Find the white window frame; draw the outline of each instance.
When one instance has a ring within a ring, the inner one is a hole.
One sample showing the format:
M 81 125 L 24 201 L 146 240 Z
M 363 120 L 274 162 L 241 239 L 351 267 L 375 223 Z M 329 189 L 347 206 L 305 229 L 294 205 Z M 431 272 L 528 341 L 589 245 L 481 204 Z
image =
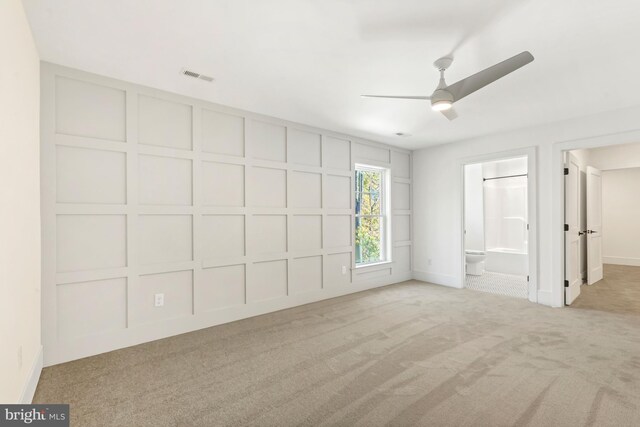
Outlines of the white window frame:
M 357 263 L 355 251 L 354 254 L 354 260 L 355 268 L 363 268 L 391 262 L 391 253 L 389 245 L 391 240 L 390 231 L 390 169 L 383 167 L 365 164 L 356 163 L 354 170 L 353 200 L 354 206 L 354 226 L 353 230 L 354 252 L 356 249 L 356 236 L 357 230 L 356 226 L 357 218 L 380 218 L 380 234 L 381 238 L 380 245 L 380 259 L 375 261 Z M 358 192 L 355 190 L 357 183 L 356 175 L 360 171 L 367 171 L 376 172 L 381 174 L 380 193 L 380 215 L 368 215 L 356 214 L 356 201 Z

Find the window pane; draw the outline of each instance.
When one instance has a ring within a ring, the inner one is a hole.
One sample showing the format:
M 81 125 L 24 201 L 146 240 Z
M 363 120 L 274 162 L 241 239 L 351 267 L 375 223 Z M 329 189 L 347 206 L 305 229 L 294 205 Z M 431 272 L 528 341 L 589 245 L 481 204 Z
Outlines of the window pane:
M 381 261 L 381 219 L 377 217 L 373 218 L 356 218 L 356 263 L 366 263 Z
M 361 205 L 360 210 L 362 215 L 380 215 L 381 211 L 381 207 L 380 202 L 381 201 L 379 193 L 365 193 L 360 196 L 360 201 Z
M 377 171 L 363 171 L 363 182 L 362 184 L 364 192 L 379 192 L 381 187 L 381 173 Z

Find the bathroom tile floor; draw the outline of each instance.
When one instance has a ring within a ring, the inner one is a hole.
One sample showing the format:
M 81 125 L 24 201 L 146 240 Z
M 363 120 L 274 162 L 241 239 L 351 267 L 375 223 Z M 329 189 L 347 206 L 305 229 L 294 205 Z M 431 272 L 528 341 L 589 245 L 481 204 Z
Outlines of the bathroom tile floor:
M 480 276 L 466 274 L 466 288 L 479 291 L 508 296 L 527 299 L 528 295 L 528 284 L 525 276 L 512 275 L 485 271 L 485 273 Z

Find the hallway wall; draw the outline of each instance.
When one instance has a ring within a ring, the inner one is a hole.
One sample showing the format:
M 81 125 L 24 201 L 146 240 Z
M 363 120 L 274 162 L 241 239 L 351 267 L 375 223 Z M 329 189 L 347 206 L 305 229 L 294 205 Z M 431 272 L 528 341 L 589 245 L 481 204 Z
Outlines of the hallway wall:
M 2 0 L 0 4 L 0 55 L 2 62 L 0 69 L 0 346 L 0 403 L 30 403 L 42 364 L 40 312 L 40 227 L 39 164 L 39 108 L 40 104 L 39 81 L 39 59 L 21 1 L 17 0 Z
M 640 197 L 638 197 L 640 185 L 640 167 L 623 169 L 607 170 L 602 172 L 603 214 L 603 263 L 636 266 L 640 266 Z

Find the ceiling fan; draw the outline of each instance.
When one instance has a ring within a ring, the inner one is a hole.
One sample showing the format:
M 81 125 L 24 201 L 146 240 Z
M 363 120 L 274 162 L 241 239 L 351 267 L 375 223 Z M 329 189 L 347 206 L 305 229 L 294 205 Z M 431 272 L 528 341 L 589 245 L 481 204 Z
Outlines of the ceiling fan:
M 446 85 L 444 77 L 444 73 L 449 67 L 453 61 L 453 58 L 449 56 L 441 58 L 435 61 L 434 66 L 440 71 L 440 82 L 431 96 L 398 96 L 376 95 L 361 95 L 365 97 L 422 100 L 430 100 L 433 111 L 439 111 L 450 120 L 457 118 L 457 114 L 453 108 L 453 104 L 461 99 L 533 61 L 535 59 L 530 52 L 525 51 L 510 58 L 470 76 L 451 85 Z

